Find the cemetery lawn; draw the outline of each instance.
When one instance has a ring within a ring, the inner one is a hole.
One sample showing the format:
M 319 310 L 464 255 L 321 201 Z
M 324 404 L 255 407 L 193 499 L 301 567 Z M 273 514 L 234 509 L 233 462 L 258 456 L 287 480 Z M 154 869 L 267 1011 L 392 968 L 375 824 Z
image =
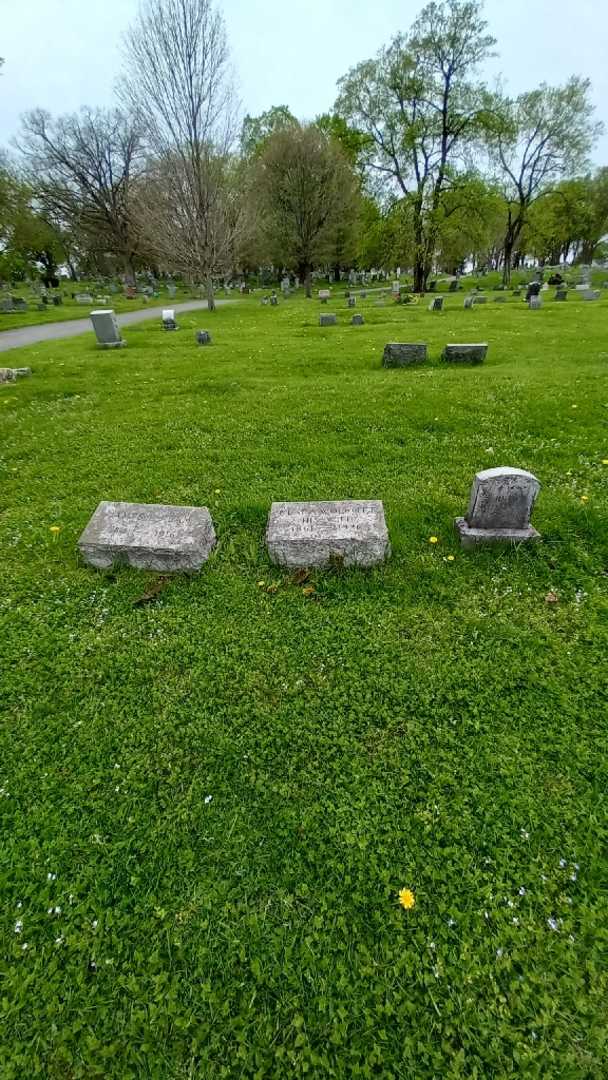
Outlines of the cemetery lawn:
M 294 298 L 274 309 L 250 299 L 215 312 L 180 315 L 181 332 L 166 335 L 153 323 L 125 329 L 126 351 L 96 351 L 93 334 L 11 353 L 11 363 L 33 367 L 33 378 L 0 388 L 2 597 L 0 601 L 1 1080 L 248 1078 L 599 1078 L 608 1075 L 606 1031 L 608 919 L 606 785 L 608 586 L 608 301 L 552 303 L 536 313 L 520 302 L 462 310 L 462 295 L 447 298 L 445 313 L 357 301 L 367 325 L 353 328 L 342 297 L 320 310 L 339 313 L 338 327 L 318 328 L 319 302 Z M 100 499 L 207 505 L 215 521 L 219 545 L 199 576 L 165 578 L 124 568 L 100 574 L 78 562 L 77 539 Z M 382 569 L 290 575 L 267 564 L 263 535 L 271 500 L 378 498 L 384 502 L 394 555 Z M 533 522 L 544 538 L 537 547 L 462 554 L 453 529 L 453 517 L 465 512 L 474 471 L 499 464 L 529 468 L 543 483 Z M 379 366 L 386 341 L 428 341 L 431 361 L 418 369 L 384 370 Z M 489 341 L 485 366 L 449 368 L 437 358 L 446 341 Z M 212 347 L 195 346 L 196 327 L 211 329 Z M 397 903 L 399 890 L 410 889 L 416 904 L 408 910 Z
M 172 301 L 164 288 L 158 297 L 152 298 L 145 304 L 140 294 L 133 300 L 127 300 L 121 293 L 114 295 L 108 294 L 108 303 L 103 303 L 95 300 L 90 304 L 82 304 L 71 298 L 71 292 L 89 292 L 94 298 L 98 291 L 95 287 L 82 282 L 74 283 L 66 281 L 58 291 L 64 299 L 62 305 L 56 307 L 50 303 L 43 311 L 38 311 L 30 293 L 25 288 L 11 289 L 11 295 L 24 297 L 29 305 L 27 311 L 10 313 L 0 312 L 0 331 L 19 329 L 23 327 L 79 319 L 88 318 L 91 310 L 98 308 L 111 308 L 118 314 L 150 307 L 171 306 L 188 300 L 201 298 L 200 290 L 180 288 Z

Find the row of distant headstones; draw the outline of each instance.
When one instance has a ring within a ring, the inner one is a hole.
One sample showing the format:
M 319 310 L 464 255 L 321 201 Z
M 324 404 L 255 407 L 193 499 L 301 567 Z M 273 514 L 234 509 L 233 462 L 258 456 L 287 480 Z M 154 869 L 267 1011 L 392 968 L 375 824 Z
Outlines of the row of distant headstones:
M 141 569 L 173 570 L 198 570 L 208 558 L 216 542 L 215 530 L 208 508 L 101 502 L 80 537 L 78 546 L 86 562 L 98 568 L 108 568 L 115 562 L 124 562 Z M 330 502 L 272 503 L 266 531 L 267 550 L 272 563 L 291 568 L 323 567 L 337 560 L 345 566 L 369 567 L 382 562 L 390 555 L 390 542 L 382 502 L 377 500 L 349 500 Z M 540 486 L 538 480 L 528 471 L 504 467 L 482 471 L 475 476 L 466 517 L 456 518 L 455 523 L 463 548 L 470 549 L 483 544 L 516 544 L 540 539 L 529 520 Z

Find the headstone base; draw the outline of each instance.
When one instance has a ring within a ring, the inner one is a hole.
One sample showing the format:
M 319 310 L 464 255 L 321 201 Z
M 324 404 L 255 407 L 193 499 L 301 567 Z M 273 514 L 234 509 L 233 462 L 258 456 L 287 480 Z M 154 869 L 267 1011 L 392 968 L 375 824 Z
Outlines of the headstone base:
M 112 349 L 123 348 L 127 346 L 127 341 L 123 339 L 117 342 L 104 342 L 106 343 L 98 342 L 97 347 L 104 350 L 108 349 Z
M 524 542 L 540 540 L 540 534 L 531 525 L 523 529 L 485 529 L 471 528 L 464 517 L 457 517 L 455 521 L 455 526 L 460 538 L 461 546 L 465 549 L 473 549 L 484 544 L 516 544 Z

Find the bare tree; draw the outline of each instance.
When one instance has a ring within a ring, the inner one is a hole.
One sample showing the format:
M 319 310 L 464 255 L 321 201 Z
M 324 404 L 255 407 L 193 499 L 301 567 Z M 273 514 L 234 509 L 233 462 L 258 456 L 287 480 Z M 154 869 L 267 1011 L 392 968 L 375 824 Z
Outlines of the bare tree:
M 90 248 L 99 253 L 112 252 L 122 260 L 128 278 L 133 279 L 136 247 L 131 221 L 131 197 L 133 185 L 143 166 L 141 130 L 135 120 L 121 111 L 83 108 L 79 113 L 53 119 L 48 112 L 38 109 L 25 114 L 17 144 L 23 155 L 28 179 L 42 208 L 54 220 L 85 237 Z
M 306 295 L 311 297 L 311 272 L 315 263 L 332 258 L 338 245 L 338 233 L 347 229 L 357 209 L 358 184 L 351 164 L 337 143 L 313 125 L 303 126 L 298 125 L 278 130 L 268 137 L 254 173 L 252 190 L 259 217 L 259 224 L 266 241 L 267 252 L 275 261 L 294 266 L 306 285 Z
M 585 165 L 589 151 L 601 128 L 592 118 L 593 109 L 589 98 L 590 80 L 572 77 L 563 87 L 550 87 L 544 84 L 534 91 L 523 93 L 515 100 L 504 103 L 502 110 L 506 120 L 490 137 L 492 153 L 502 177 L 504 196 L 507 203 L 507 219 L 504 242 L 504 282 L 509 284 L 513 254 L 527 220 L 530 208 L 561 178 Z
M 188 270 L 205 281 L 210 310 L 214 308 L 213 275 L 224 271 L 228 247 L 226 229 L 232 210 L 232 193 L 224 190 L 225 166 L 234 137 L 233 92 L 229 70 L 227 42 L 223 19 L 210 0 L 147 0 L 125 38 L 125 71 L 119 90 L 122 100 L 137 112 L 145 126 L 151 153 L 150 189 L 160 193 L 159 177 L 167 186 L 161 209 L 165 235 L 156 237 L 156 247 L 163 250 L 166 263 L 182 269 L 185 261 L 182 245 L 187 239 Z M 173 226 L 170 211 L 172 202 L 176 210 Z

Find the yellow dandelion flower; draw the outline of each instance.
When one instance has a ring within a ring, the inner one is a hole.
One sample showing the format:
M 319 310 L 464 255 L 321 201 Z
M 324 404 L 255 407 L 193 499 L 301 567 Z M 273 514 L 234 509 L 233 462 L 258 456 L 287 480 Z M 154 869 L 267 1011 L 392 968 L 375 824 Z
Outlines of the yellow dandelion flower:
M 257 582 L 257 586 L 260 588 L 261 588 L 265 587 L 266 583 L 264 580 L 261 580 Z
M 51 526 L 49 531 L 53 534 L 56 535 L 61 531 L 61 526 L 56 525 L 52 525 L 54 526 Z
M 608 459 L 603 459 L 602 462 L 603 465 L 608 465 Z
M 586 495 L 582 495 L 580 500 L 583 504 L 584 503 L 588 502 L 589 497 Z
M 448 555 L 447 557 L 447 561 L 449 562 L 453 562 L 455 560 L 455 556 L 453 555 Z
M 439 538 L 435 536 L 431 536 L 429 539 L 429 543 L 433 544 L 437 544 L 439 542 Z
M 414 892 L 408 888 L 404 888 L 400 890 L 398 895 L 399 903 L 405 910 L 410 910 L 414 907 L 416 902 Z
M 221 489 L 215 489 L 214 493 L 217 495 L 219 495 L 221 493 Z

